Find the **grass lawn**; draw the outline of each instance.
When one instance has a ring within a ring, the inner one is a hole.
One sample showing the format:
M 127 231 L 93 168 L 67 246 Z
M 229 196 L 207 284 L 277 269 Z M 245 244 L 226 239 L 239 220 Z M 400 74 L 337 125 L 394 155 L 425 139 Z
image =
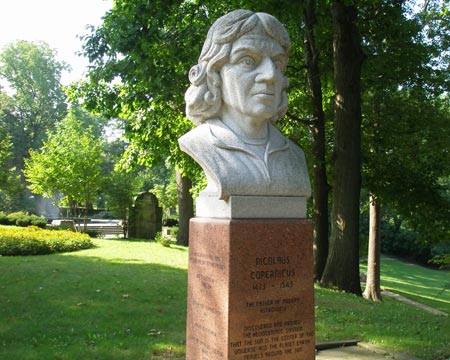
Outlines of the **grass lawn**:
M 435 308 L 450 314 L 450 271 L 437 270 L 419 266 L 390 257 L 386 256 L 382 256 L 381 261 L 381 288 L 389 290 L 407 297 L 413 300 Z M 363 267 L 362 271 L 366 271 L 366 267 Z
M 154 359 L 172 359 L 184 355 L 185 347 L 187 248 L 174 246 L 167 248 L 155 243 L 112 240 L 94 240 L 97 248 L 72 253 L 43 256 L 15 257 L 0 257 L 0 360 L 55 359 L 131 359 L 135 360 Z M 373 303 L 351 295 L 324 289 L 316 288 L 317 341 L 357 338 L 419 357 L 425 360 L 445 359 L 450 353 L 450 319 L 432 314 L 388 298 L 382 303 Z

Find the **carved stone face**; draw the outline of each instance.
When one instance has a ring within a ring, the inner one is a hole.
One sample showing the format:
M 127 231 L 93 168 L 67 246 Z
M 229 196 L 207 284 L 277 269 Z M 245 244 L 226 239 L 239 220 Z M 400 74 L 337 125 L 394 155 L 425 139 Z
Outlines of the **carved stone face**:
M 220 72 L 222 84 L 223 110 L 241 118 L 250 118 L 250 121 L 266 122 L 275 115 L 280 102 L 284 79 L 285 54 L 280 44 L 265 34 L 263 30 L 257 29 L 241 37 L 233 43 L 230 54 L 229 63 L 224 65 Z

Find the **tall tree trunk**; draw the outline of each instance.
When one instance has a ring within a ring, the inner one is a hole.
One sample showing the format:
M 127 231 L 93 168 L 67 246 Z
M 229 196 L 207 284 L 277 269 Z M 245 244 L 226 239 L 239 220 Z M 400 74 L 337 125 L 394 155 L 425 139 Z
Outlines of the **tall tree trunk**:
M 316 47 L 314 35 L 315 17 L 315 0 L 307 0 L 304 8 L 305 32 L 304 49 L 308 80 L 310 86 L 313 109 L 313 126 L 312 130 L 313 140 L 312 148 L 313 160 L 313 210 L 314 232 L 314 272 L 316 280 L 320 280 L 326 263 L 328 252 L 328 198 L 329 188 L 326 171 L 325 148 L 325 118 L 323 108 L 322 88 L 321 83 L 318 64 L 319 53 Z
M 333 203 L 331 219 L 332 223 L 329 252 L 321 283 L 325 286 L 334 287 L 347 292 L 361 295 L 361 289 L 359 275 L 359 206 L 361 181 L 360 164 L 360 143 L 361 109 L 360 78 L 363 55 L 361 49 L 360 40 L 355 22 L 357 17 L 356 6 L 346 5 L 347 1 L 341 0 L 334 0 L 332 5 L 333 27 L 335 107 L 334 140 Z
M 189 246 L 189 224 L 190 218 L 194 217 L 194 211 L 192 195 L 191 196 L 190 190 L 192 187 L 192 182 L 188 177 L 182 176 L 178 169 L 176 171 L 176 175 L 178 198 L 179 223 L 179 227 L 177 237 L 177 245 Z
M 368 256 L 367 277 L 365 290 L 363 294 L 364 298 L 375 301 L 382 301 L 380 283 L 380 251 L 381 247 L 380 238 L 380 228 L 381 210 L 379 200 L 372 194 L 370 197 L 370 212 L 369 235 Z

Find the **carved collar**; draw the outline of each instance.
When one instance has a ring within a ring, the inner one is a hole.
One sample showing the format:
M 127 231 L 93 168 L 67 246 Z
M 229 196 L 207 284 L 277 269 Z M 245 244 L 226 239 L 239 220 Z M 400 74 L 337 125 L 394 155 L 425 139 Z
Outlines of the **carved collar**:
M 249 154 L 255 156 L 255 154 L 243 140 L 219 119 L 206 120 L 205 124 L 209 125 L 209 136 L 212 144 L 220 148 L 231 150 L 238 150 Z M 288 142 L 284 136 L 273 125 L 269 124 L 269 134 L 268 143 L 266 147 L 266 155 L 269 155 L 275 152 L 287 150 L 289 146 Z

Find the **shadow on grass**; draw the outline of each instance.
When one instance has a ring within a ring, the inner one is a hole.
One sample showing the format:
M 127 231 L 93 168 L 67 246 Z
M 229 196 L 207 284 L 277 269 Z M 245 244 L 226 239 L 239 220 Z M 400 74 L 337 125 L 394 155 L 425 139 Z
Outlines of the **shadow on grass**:
M 0 266 L 0 359 L 158 359 L 163 353 L 166 359 L 184 354 L 186 307 L 186 292 L 187 270 L 153 263 L 118 262 L 109 261 L 99 257 L 69 256 L 59 255 L 1 258 Z
M 418 265 L 405 262 L 389 257 L 382 256 L 382 287 L 399 293 L 414 300 L 436 308 L 445 312 L 450 313 L 450 271 L 446 270 L 439 270 L 427 268 Z
M 372 343 L 387 349 L 393 349 L 399 352 L 412 355 L 418 358 L 426 360 L 446 360 L 450 355 L 448 344 L 450 343 L 450 323 L 446 317 L 435 315 L 386 296 L 382 302 L 371 302 L 357 296 L 315 286 L 316 341 L 324 341 L 350 339 L 361 339 L 366 342 Z

